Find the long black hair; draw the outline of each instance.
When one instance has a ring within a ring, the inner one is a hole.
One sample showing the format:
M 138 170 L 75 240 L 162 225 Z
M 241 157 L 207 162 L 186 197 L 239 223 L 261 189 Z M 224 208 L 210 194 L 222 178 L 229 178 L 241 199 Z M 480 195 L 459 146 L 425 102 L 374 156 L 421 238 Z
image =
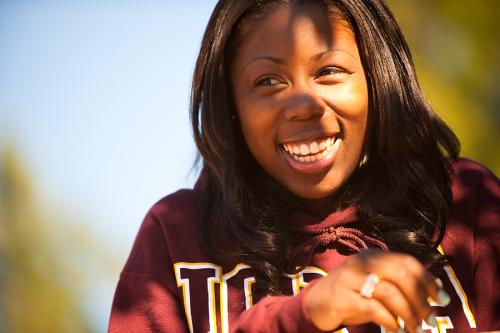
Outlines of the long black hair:
M 419 87 L 409 49 L 395 18 L 383 0 L 220 0 L 216 6 L 205 31 L 192 83 L 191 118 L 194 137 L 202 161 L 201 216 L 201 240 L 209 252 L 218 259 L 239 259 L 252 266 L 261 275 L 257 285 L 261 293 L 274 294 L 279 293 L 278 282 L 287 264 L 291 229 L 288 216 L 291 207 L 298 205 L 295 198 L 266 174 L 251 155 L 245 143 L 238 121 L 234 119 L 237 114 L 230 84 L 230 65 L 241 44 L 259 21 L 280 5 L 307 4 L 323 6 L 331 18 L 347 21 L 354 32 L 367 82 L 369 104 L 367 132 L 363 152 L 365 163 L 353 173 L 335 196 L 331 211 L 354 203 L 358 206 L 360 219 L 356 227 L 371 235 L 382 238 L 391 249 L 412 254 L 432 267 L 438 269 L 447 263 L 436 249 L 443 237 L 452 202 L 449 163 L 459 155 L 459 142 L 453 132 L 432 110 Z

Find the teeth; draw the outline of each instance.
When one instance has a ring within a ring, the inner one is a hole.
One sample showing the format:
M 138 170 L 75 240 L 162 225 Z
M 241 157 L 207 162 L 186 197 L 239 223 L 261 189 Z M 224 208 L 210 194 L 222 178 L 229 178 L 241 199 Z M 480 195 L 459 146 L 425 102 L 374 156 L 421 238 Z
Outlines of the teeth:
M 309 148 L 307 145 L 303 144 L 301 144 L 300 147 L 300 151 L 301 155 L 308 155 L 310 153 Z
M 319 151 L 319 145 L 315 142 L 313 142 L 311 143 L 309 148 L 311 153 L 314 154 L 318 153 Z
M 304 143 L 296 144 L 283 144 L 283 149 L 287 152 L 296 160 L 303 162 L 314 162 L 322 159 L 326 157 L 331 152 L 336 141 L 334 138 L 328 138 L 323 140 L 313 141 L 308 144 Z

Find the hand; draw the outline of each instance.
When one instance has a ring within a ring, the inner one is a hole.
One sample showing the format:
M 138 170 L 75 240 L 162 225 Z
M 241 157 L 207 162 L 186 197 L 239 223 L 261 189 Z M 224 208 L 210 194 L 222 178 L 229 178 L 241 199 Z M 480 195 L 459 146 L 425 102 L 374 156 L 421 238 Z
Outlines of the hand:
M 444 298 L 449 297 L 441 290 L 442 284 L 415 258 L 405 254 L 369 250 L 353 256 L 326 276 L 322 278 L 309 289 L 304 297 L 304 305 L 309 314 L 314 325 L 321 330 L 330 331 L 342 326 L 361 324 L 371 322 L 397 332 L 398 326 L 397 320 L 398 315 L 405 323 L 405 329 L 410 332 L 417 332 L 417 327 L 424 320 L 430 324 L 432 309 L 428 302 L 429 295 L 436 303 L 446 302 Z M 360 290 L 369 273 L 376 274 L 380 279 L 371 298 L 360 296 Z

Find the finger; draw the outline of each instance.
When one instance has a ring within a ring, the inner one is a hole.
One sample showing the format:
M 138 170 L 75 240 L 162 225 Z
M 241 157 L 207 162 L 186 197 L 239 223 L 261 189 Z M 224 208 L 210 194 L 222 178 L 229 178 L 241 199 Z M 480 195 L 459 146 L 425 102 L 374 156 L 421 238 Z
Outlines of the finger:
M 428 317 L 432 311 L 432 309 L 428 302 L 428 295 L 427 290 L 423 284 L 420 281 L 419 277 L 414 275 L 408 268 L 396 262 L 384 262 L 384 268 L 383 277 L 398 287 L 412 308 L 413 314 L 415 318 L 411 322 L 419 323 Z
M 407 298 L 399 288 L 399 287 L 387 280 L 380 280 L 374 287 L 374 291 L 372 295 L 373 298 L 378 301 L 395 317 L 400 317 L 405 322 L 407 327 L 413 332 L 416 327 L 421 323 L 420 316 L 416 311 L 413 304 Z M 362 287 L 366 282 L 367 276 L 362 276 L 358 275 L 351 278 L 353 280 L 357 280 L 358 287 L 354 289 L 360 291 Z
M 370 299 L 362 297 L 353 290 L 350 305 L 353 308 L 348 312 L 353 314 L 346 318 L 344 322 L 345 326 L 356 325 L 371 322 L 384 327 L 392 331 L 397 331 L 399 327 L 396 317 L 380 302 L 374 298 Z
M 419 318 L 419 314 L 415 313 L 414 307 L 411 304 L 396 285 L 386 280 L 381 280 L 376 286 L 374 291 L 373 298 L 379 301 L 386 308 L 391 312 L 394 317 L 400 317 L 405 322 L 407 327 L 415 327 L 420 324 Z
M 396 261 L 407 269 L 407 271 L 402 271 L 398 273 L 404 278 L 407 272 L 412 272 L 415 276 L 419 278 L 431 297 L 438 301 L 439 299 L 438 295 L 440 290 L 442 289 L 442 282 L 427 270 L 417 259 L 410 255 L 394 252 L 389 253 L 375 250 L 369 250 L 364 252 L 363 252 L 361 261 L 369 265 L 381 259 L 386 260 Z
M 378 257 L 377 260 L 370 261 L 369 269 L 383 279 L 388 281 L 395 285 L 402 293 L 412 309 L 415 319 L 410 322 L 420 322 L 421 320 L 425 320 L 431 314 L 432 310 L 427 300 L 429 295 L 426 287 L 421 280 L 421 276 L 415 274 L 416 269 L 412 269 L 408 268 L 408 260 L 403 265 L 404 257 L 410 257 L 408 256 L 400 254 L 392 254 L 381 257 Z M 415 262 L 411 262 L 411 265 L 421 265 L 416 259 Z
M 446 306 L 449 302 L 449 297 L 444 291 L 442 282 L 427 270 L 418 260 L 411 256 L 405 255 L 400 255 L 399 259 L 404 266 L 415 275 L 419 279 L 421 283 L 426 289 L 427 293 L 435 302 L 440 303 L 445 303 Z

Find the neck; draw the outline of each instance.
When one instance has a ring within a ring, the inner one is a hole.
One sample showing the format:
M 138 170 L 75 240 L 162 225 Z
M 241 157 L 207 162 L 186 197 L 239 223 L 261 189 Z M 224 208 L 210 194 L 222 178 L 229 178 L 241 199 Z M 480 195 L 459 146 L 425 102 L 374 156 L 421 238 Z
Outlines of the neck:
M 330 196 L 325 198 L 315 199 L 302 199 L 303 204 L 303 208 L 306 213 L 322 220 L 331 214 L 334 206 L 334 202 Z

